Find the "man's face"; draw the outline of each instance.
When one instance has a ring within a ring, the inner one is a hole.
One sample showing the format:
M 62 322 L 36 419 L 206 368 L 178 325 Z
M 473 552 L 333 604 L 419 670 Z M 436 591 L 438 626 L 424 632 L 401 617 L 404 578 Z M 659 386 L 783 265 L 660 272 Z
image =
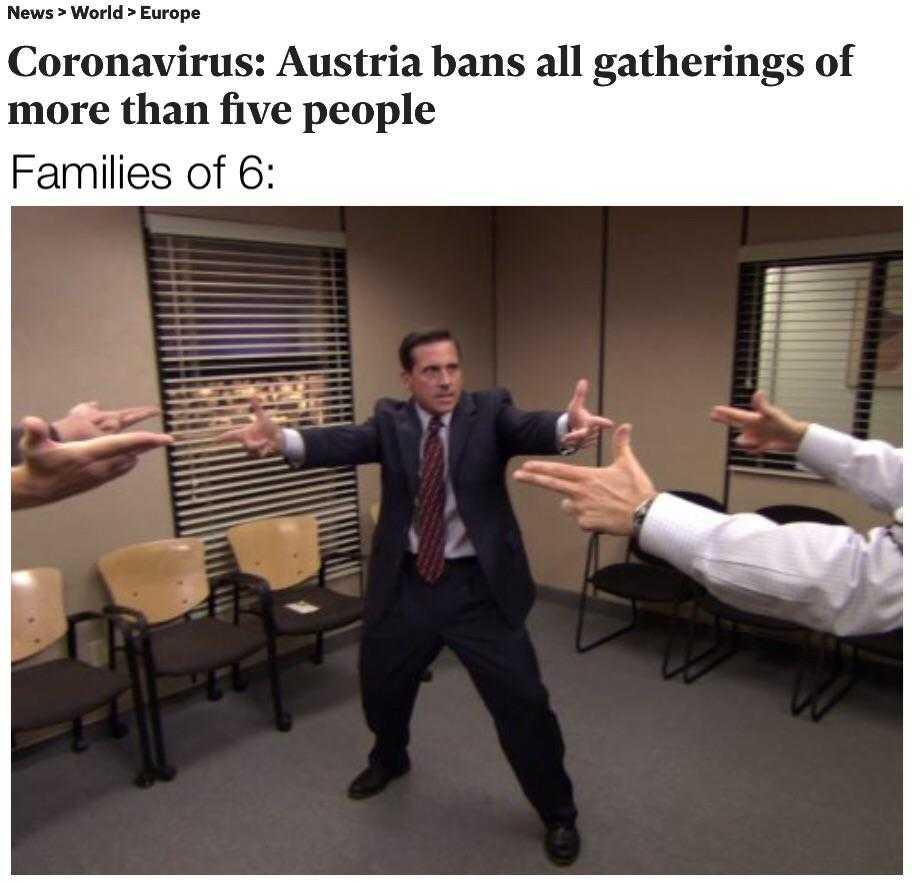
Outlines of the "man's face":
M 434 343 L 419 345 L 412 349 L 413 365 L 411 371 L 402 371 L 402 381 L 420 406 L 432 415 L 442 415 L 450 412 L 455 408 L 463 387 L 463 380 L 459 354 L 453 341 L 442 341 Z

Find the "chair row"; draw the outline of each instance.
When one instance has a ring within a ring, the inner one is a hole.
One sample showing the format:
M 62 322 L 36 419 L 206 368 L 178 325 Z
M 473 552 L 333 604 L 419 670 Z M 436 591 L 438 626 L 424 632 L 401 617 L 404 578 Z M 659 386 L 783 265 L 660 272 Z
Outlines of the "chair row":
M 743 611 L 718 600 L 698 583 L 663 560 L 644 552 L 633 539 L 629 542 L 623 562 L 599 568 L 599 534 L 593 534 L 589 540 L 579 604 L 575 643 L 578 652 L 585 653 L 630 631 L 637 625 L 639 602 L 668 605 L 668 632 L 661 669 L 664 680 L 680 674 L 687 685 L 738 653 L 741 625 L 797 639 L 799 652 L 790 705 L 792 716 L 810 707 L 811 720 L 818 721 L 849 691 L 862 674 L 860 651 L 893 660 L 902 660 L 902 630 L 880 636 L 839 638 L 818 634 L 796 623 Z M 590 591 L 630 600 L 632 618 L 624 625 L 589 642 L 584 639 L 585 614 Z M 792 504 L 767 506 L 756 512 L 778 523 L 812 522 L 844 526 L 842 518 L 824 509 Z M 719 512 L 726 512 L 723 504 L 704 494 L 677 489 L 670 493 Z M 680 613 L 686 603 L 691 605 L 686 639 L 681 660 L 674 661 Z M 708 615 L 713 625 L 714 641 L 699 651 L 697 644 L 702 612 Z M 828 655 L 833 656 L 829 674 L 824 674 Z M 845 660 L 848 656 L 850 665 L 846 674 Z M 816 655 L 810 652 L 816 644 Z
M 218 700 L 217 670 L 230 667 L 235 690 L 246 688 L 240 663 L 259 652 L 266 651 L 275 727 L 288 732 L 293 720 L 284 706 L 277 661 L 277 638 L 286 635 L 315 637 L 312 662 L 322 663 L 324 633 L 360 621 L 364 600 L 329 590 L 326 580 L 330 564 L 357 557 L 351 553 L 320 552 L 318 524 L 314 516 L 304 515 L 255 521 L 235 526 L 226 533 L 239 570 L 216 578 L 207 578 L 203 542 L 194 538 L 167 539 L 120 548 L 101 557 L 97 565 L 112 603 L 100 611 L 65 615 L 62 574 L 55 568 L 39 568 L 12 573 L 12 663 L 26 662 L 67 635 L 68 657 L 14 670 L 12 678 L 12 729 L 15 733 L 69 721 L 72 725 L 72 747 L 77 753 L 86 747 L 82 734 L 82 716 L 108 704 L 110 729 L 117 738 L 126 733 L 118 712 L 118 697 L 128 690 L 132 695 L 142 764 L 134 783 L 142 787 L 174 777 L 177 770 L 168 762 L 157 682 L 159 677 L 206 675 L 207 698 Z M 90 621 L 104 621 L 108 632 L 108 667 L 92 667 L 79 659 L 77 625 Z M 228 590 L 232 595 L 232 622 L 217 616 L 218 593 Z M 118 653 L 126 658 L 127 674 L 117 671 Z

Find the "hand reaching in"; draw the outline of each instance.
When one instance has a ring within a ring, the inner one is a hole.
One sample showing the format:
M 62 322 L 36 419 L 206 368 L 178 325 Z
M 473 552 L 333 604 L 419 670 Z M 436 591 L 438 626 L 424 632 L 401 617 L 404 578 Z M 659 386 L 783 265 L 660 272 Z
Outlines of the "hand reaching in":
M 737 446 L 753 454 L 760 454 L 767 451 L 788 452 L 796 452 L 810 423 L 796 420 L 782 409 L 769 402 L 763 391 L 759 390 L 752 397 L 753 411 L 721 405 L 714 407 L 709 415 L 713 421 L 743 431 L 733 440 Z
M 139 455 L 145 452 L 175 442 L 170 435 L 148 432 L 117 433 L 98 435 L 91 439 L 71 442 L 56 442 L 50 439 L 49 425 L 40 418 L 29 416 L 21 421 L 24 432 L 19 444 L 22 463 L 12 469 L 11 476 L 12 510 L 49 503 L 89 490 L 125 474 L 135 466 Z
M 631 534 L 633 513 L 640 503 L 657 494 L 654 485 L 634 455 L 631 448 L 631 425 L 626 424 L 617 428 L 613 437 L 615 459 L 609 466 L 601 468 L 575 466 L 553 461 L 527 461 L 513 475 L 516 480 L 552 490 L 564 495 L 561 505 L 564 512 L 572 516 L 583 530 L 625 536 Z
M 106 434 L 118 433 L 128 427 L 159 414 L 159 409 L 152 406 L 131 407 L 114 410 L 101 410 L 97 401 L 78 403 L 64 417 L 52 423 L 61 443 L 91 439 Z

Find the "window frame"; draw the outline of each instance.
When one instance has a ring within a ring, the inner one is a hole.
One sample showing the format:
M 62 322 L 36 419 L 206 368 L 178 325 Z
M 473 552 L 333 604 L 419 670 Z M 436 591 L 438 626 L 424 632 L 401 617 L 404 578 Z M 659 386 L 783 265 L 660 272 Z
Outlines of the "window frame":
M 153 246 L 164 238 L 190 238 L 194 240 L 213 240 L 215 244 L 236 242 L 250 248 L 262 243 L 267 249 L 303 246 L 307 250 L 323 250 L 308 256 L 311 260 L 328 253 L 335 262 L 331 283 L 313 287 L 321 293 L 302 302 L 308 309 L 324 297 L 332 297 L 339 318 L 330 321 L 329 343 L 323 340 L 321 351 L 336 350 L 332 357 L 321 357 L 325 362 L 317 373 L 334 389 L 321 391 L 319 411 L 326 409 L 333 412 L 332 424 L 353 424 L 355 404 L 350 312 L 346 262 L 347 256 L 345 235 L 341 232 L 315 231 L 268 225 L 239 223 L 172 215 L 144 210 L 143 221 L 145 267 L 147 271 L 152 332 L 156 354 L 157 372 L 164 426 L 167 432 L 176 432 L 178 405 L 174 403 L 175 359 L 170 367 L 164 360 L 164 347 L 181 339 L 181 332 L 164 333 L 157 312 L 162 303 L 163 289 L 158 287 L 154 269 Z M 241 484 L 250 489 L 245 498 L 255 495 L 270 496 L 276 485 L 295 477 L 289 503 L 265 504 L 266 513 L 240 517 L 239 522 L 297 512 L 315 512 L 313 507 L 301 508 L 305 498 L 328 502 L 328 506 L 342 507 L 341 515 L 336 515 L 332 527 L 319 516 L 322 552 L 342 552 L 350 555 L 329 566 L 327 578 L 356 576 L 362 586 L 359 484 L 355 467 L 324 468 L 307 471 L 264 470 L 260 478 L 257 471 L 265 466 L 263 461 L 247 463 L 240 447 L 240 464 L 230 468 L 234 478 L 252 467 L 252 476 L 230 479 L 233 486 Z M 197 525 L 190 525 L 186 507 L 181 504 L 182 495 L 188 493 L 177 486 L 196 470 L 181 463 L 179 455 L 170 447 L 167 469 L 175 537 L 201 537 L 205 542 L 209 577 L 217 577 L 235 568 L 226 540 L 226 527 L 220 528 L 220 495 L 211 495 L 210 507 L 215 507 L 213 518 Z M 248 340 L 242 339 L 245 346 L 254 346 L 257 350 L 239 357 L 239 362 L 248 362 L 252 368 L 241 371 L 252 379 L 263 378 L 276 386 L 300 372 L 306 384 L 308 369 L 295 370 L 290 367 L 306 357 L 296 351 L 276 359 L 279 368 L 266 372 L 262 365 L 271 359 Z M 226 337 L 219 331 L 211 336 L 218 344 L 225 339 L 232 343 L 233 334 L 246 333 L 258 343 L 272 337 L 257 324 L 247 327 L 244 319 L 228 324 Z M 209 372 L 197 368 L 202 373 L 194 380 L 194 368 L 188 380 L 189 385 L 213 383 L 232 385 L 231 375 L 216 368 Z M 202 318 L 202 299 L 188 299 L 189 315 Z M 203 404 L 202 411 L 212 413 L 223 406 L 223 400 Z M 218 593 L 218 604 L 221 609 L 229 603 L 230 592 Z M 323 374 L 334 363 L 339 374 L 334 380 Z M 182 419 L 186 426 L 208 419 L 186 416 Z M 200 469 L 203 476 L 207 470 L 220 471 L 205 460 Z M 298 321 L 292 320 L 285 326 L 299 332 Z M 227 481 L 212 473 L 212 481 L 218 485 Z M 257 294 L 240 296 L 245 300 L 258 301 Z M 202 351 L 207 348 L 200 343 L 189 345 Z M 324 405 L 326 399 L 334 399 L 335 406 Z M 241 406 L 229 409 L 237 417 Z M 189 356 L 188 363 L 195 364 L 195 357 Z M 291 298 L 291 305 L 301 304 Z

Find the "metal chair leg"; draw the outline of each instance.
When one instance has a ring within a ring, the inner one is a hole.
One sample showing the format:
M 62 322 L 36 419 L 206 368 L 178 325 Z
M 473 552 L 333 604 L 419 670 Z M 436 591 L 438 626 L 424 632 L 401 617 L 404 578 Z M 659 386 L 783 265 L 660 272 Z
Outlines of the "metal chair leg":
M 156 676 L 153 670 L 152 654 L 146 653 L 146 674 L 150 713 L 156 762 L 155 767 L 156 775 L 160 780 L 168 781 L 173 779 L 177 770 L 167 762 L 163 732 L 160 706 L 157 689 Z
M 73 752 L 78 753 L 85 751 L 88 745 L 83 736 L 82 718 L 78 717 L 72 720 L 72 730 L 71 747 Z
M 670 621 L 666 646 L 662 663 L 662 678 L 667 680 L 683 672 L 687 667 L 689 662 L 684 658 L 683 663 L 673 668 L 669 667 L 670 660 L 673 646 L 675 640 L 679 622 L 678 614 L 681 602 L 674 602 L 670 616 Z
M 323 662 L 324 656 L 324 636 L 323 631 L 318 631 L 315 635 L 315 641 L 312 658 L 314 664 L 319 665 Z
M 116 695 L 109 704 L 109 726 L 110 734 L 117 739 L 124 737 L 127 733 L 128 729 L 126 725 L 121 721 L 118 706 L 118 699 Z
M 117 696 L 111 700 L 109 707 L 109 728 L 112 736 L 119 739 L 123 737 L 127 734 L 127 726 L 121 722 L 118 710 L 118 700 Z M 115 625 L 110 619 L 107 624 L 108 652 L 108 668 L 113 672 L 116 668 L 116 657 L 117 649 L 115 641 Z
M 216 671 L 211 670 L 207 672 L 207 698 L 211 701 L 217 701 L 221 699 L 224 693 L 217 687 Z
M 838 690 L 821 706 L 820 697 L 830 687 L 834 684 L 842 673 L 842 662 L 841 645 L 839 639 L 835 637 L 834 658 L 834 666 L 830 675 L 815 693 L 813 699 L 810 712 L 812 721 L 817 722 L 851 690 L 862 676 L 858 649 L 853 647 L 849 676 Z
M 125 648 L 131 682 L 131 689 L 137 728 L 138 738 L 142 761 L 142 768 L 135 778 L 134 784 L 141 788 L 148 788 L 155 783 L 156 771 L 152 756 L 144 700 L 136 657 L 132 649 Z
M 811 687 L 809 692 L 802 699 L 801 692 L 807 681 L 808 661 L 809 657 L 808 653 L 811 643 L 811 632 L 805 632 L 802 637 L 800 646 L 799 659 L 793 686 L 790 711 L 792 716 L 796 716 L 806 707 L 812 704 L 817 696 L 826 686 L 820 686 L 820 674 L 822 669 L 823 651 L 823 636 L 817 636 L 818 648 L 815 662 L 812 673 Z
M 599 547 L 599 535 L 594 533 L 590 540 L 586 559 L 579 605 L 578 618 L 576 630 L 576 650 L 580 653 L 584 653 L 616 638 L 631 630 L 636 626 L 638 612 L 636 600 L 630 600 L 632 612 L 630 621 L 624 626 L 606 635 L 585 644 L 583 641 L 584 623 L 588 591 L 591 586 L 590 576 L 596 571 L 598 563 Z
M 267 650 L 269 670 L 269 679 L 275 718 L 276 727 L 279 731 L 286 732 L 292 728 L 292 716 L 283 709 L 283 705 L 277 661 L 276 640 L 273 630 L 267 629 Z
M 236 692 L 242 692 L 246 690 L 248 683 L 248 679 L 242 672 L 241 666 L 238 662 L 232 665 L 232 683 L 233 687 Z
M 720 616 L 715 616 L 715 635 L 714 642 L 706 649 L 694 657 L 692 653 L 694 646 L 699 604 L 695 602 L 693 609 L 689 640 L 687 644 L 683 670 L 683 680 L 686 685 L 695 681 L 703 675 L 730 658 L 737 652 L 739 646 L 738 625 L 732 621 L 731 637 L 729 645 L 726 651 L 709 661 L 702 667 L 693 673 L 691 667 L 718 651 L 721 647 L 721 620 Z

